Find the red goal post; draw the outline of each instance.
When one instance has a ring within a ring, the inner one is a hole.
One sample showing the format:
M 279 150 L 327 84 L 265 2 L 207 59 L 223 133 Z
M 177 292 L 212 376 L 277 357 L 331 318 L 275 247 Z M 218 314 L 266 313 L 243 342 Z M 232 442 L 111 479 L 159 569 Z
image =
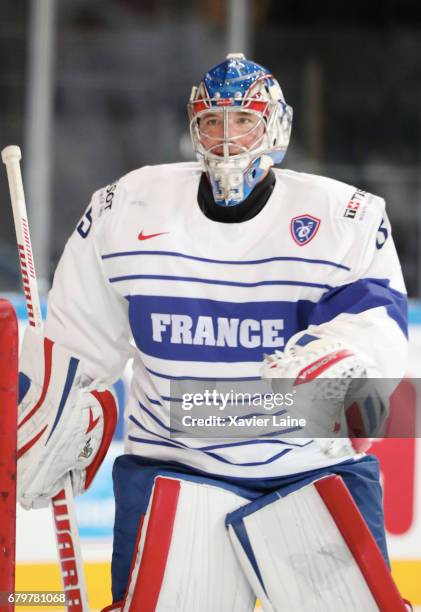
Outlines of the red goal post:
M 10 593 L 15 591 L 15 550 L 16 528 L 16 460 L 18 373 L 18 326 L 16 314 L 12 305 L 6 299 L 0 299 L 0 593 Z M 14 609 L 13 604 L 6 604 L 2 601 L 1 610 L 9 611 Z

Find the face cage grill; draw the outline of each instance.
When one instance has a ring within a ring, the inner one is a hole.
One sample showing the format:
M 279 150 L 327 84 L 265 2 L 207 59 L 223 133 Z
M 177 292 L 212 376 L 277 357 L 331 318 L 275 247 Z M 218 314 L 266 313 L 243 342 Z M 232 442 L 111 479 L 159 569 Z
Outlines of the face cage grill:
M 194 149 L 201 158 L 210 160 L 219 161 L 253 160 L 263 154 L 271 151 L 276 148 L 279 126 L 281 120 L 280 113 L 284 106 L 281 102 L 258 101 L 264 112 L 250 108 L 251 104 L 256 102 L 255 98 L 245 99 L 243 104 L 236 106 L 221 105 L 221 100 L 208 98 L 189 102 L 188 109 L 190 121 L 190 131 Z M 234 112 L 252 114 L 259 117 L 259 122 L 247 132 L 230 138 L 205 136 L 209 140 L 215 140 L 215 144 L 209 148 L 205 148 L 201 141 L 200 119 L 208 113 L 224 113 L 224 131 L 225 133 L 229 114 Z M 248 136 L 263 123 L 265 129 L 264 133 L 260 136 L 248 147 L 240 145 L 237 141 Z M 229 145 L 242 148 L 242 152 L 229 155 Z M 224 149 L 224 155 L 215 154 L 212 150 L 222 145 Z M 200 111 L 194 109 L 201 102 Z M 219 106 L 213 105 L 219 101 Z

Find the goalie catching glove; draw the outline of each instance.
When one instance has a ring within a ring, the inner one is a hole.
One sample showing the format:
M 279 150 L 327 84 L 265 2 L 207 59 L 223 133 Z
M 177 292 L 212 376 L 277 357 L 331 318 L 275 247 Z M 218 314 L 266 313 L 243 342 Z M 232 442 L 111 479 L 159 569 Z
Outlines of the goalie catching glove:
M 88 488 L 104 458 L 112 438 L 117 420 L 117 406 L 115 398 L 110 390 L 84 375 L 82 363 L 63 348 L 28 327 L 24 336 L 19 378 L 20 396 L 18 423 L 18 473 L 17 486 L 18 498 L 22 506 L 26 508 L 47 506 L 49 502 L 63 487 L 65 476 L 70 470 L 75 494 L 81 493 Z
M 334 337 L 321 337 L 305 332 L 292 337 L 287 344 L 284 352 L 276 351 L 273 355 L 266 356 L 261 371 L 262 378 L 271 379 L 272 387 L 275 394 L 293 390 L 294 400 L 288 411 L 291 416 L 305 419 L 306 423 L 303 432 L 306 436 L 315 438 L 322 449 L 329 456 L 336 457 L 363 452 L 369 448 L 371 435 L 378 432 L 387 415 L 384 394 L 374 387 L 372 379 L 379 377 L 379 373 L 367 357 Z

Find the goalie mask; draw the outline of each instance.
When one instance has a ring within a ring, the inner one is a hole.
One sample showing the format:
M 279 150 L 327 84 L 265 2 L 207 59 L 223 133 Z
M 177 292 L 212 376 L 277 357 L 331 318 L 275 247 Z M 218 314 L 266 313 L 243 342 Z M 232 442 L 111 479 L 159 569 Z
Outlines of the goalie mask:
M 224 62 L 212 68 L 206 75 L 198 87 L 193 87 L 188 107 L 191 137 L 196 155 L 208 175 L 216 204 L 223 206 L 233 206 L 239 204 L 246 198 L 272 165 L 281 163 L 289 142 L 292 118 L 292 108 L 286 104 L 279 84 L 265 68 L 253 62 L 246 60 L 243 54 L 229 54 Z

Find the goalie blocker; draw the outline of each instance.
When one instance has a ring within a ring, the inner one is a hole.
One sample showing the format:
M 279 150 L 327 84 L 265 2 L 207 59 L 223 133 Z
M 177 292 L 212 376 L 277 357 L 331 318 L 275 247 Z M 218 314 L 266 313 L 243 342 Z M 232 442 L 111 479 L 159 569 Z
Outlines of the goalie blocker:
M 104 386 L 100 387 L 83 373 L 83 362 L 29 326 L 25 331 L 19 377 L 18 456 L 18 499 L 24 508 L 45 506 L 62 489 L 67 472 L 71 472 L 73 489 L 76 494 L 85 491 L 91 483 L 104 458 L 112 438 L 117 420 L 117 404 L 113 393 Z
M 330 474 L 320 478 L 322 469 L 301 478 L 274 479 L 285 484 L 267 495 L 261 495 L 246 486 L 251 480 L 238 484 L 239 478 L 224 483 L 202 475 L 192 476 L 169 469 L 163 470 L 140 458 L 124 456 L 117 460 L 115 472 L 125 476 L 125 486 L 134 488 L 137 501 L 149 493 L 149 503 L 138 521 L 136 543 L 116 542 L 113 564 L 121 558 L 124 546 L 134 552 L 123 597 L 104 610 L 159 612 L 169 609 L 180 612 L 195 610 L 229 612 L 253 610 L 256 597 L 260 598 L 264 611 L 331 612 L 342 609 L 352 612 L 368 611 L 397 612 L 407 609 L 392 579 L 386 562 L 374 538 L 343 481 L 339 476 Z M 357 480 L 359 492 L 364 498 L 370 486 L 368 475 L 375 462 L 371 457 L 361 461 L 335 466 L 349 482 Z M 128 524 L 136 512 L 126 497 L 126 507 L 117 511 L 115 532 L 117 541 L 124 532 L 125 541 L 132 528 Z M 113 566 L 113 593 L 118 593 L 118 570 Z M 367 495 L 369 506 L 373 502 L 372 493 Z M 117 490 L 117 503 L 121 493 Z

